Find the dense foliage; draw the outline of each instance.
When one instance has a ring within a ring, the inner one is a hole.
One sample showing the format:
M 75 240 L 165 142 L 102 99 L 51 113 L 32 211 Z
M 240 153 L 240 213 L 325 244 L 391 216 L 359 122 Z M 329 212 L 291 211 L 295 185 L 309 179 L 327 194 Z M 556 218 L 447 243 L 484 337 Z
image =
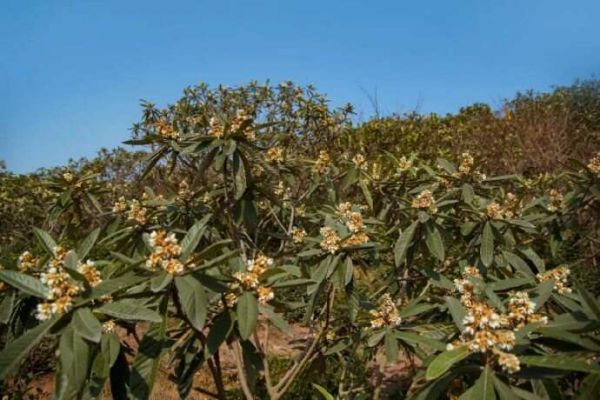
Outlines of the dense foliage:
M 167 360 L 182 399 L 196 392 L 215 398 L 379 398 L 382 384 L 364 371 L 381 368 L 380 357 L 405 364 L 410 378 L 398 398 L 548 399 L 563 398 L 593 399 L 600 388 L 600 304 L 597 280 L 600 236 L 600 154 L 592 155 L 588 147 L 566 157 L 554 174 L 533 175 L 542 165 L 521 169 L 528 174 L 490 175 L 514 165 L 508 157 L 493 161 L 474 149 L 478 142 L 467 142 L 471 152 L 450 143 L 464 136 L 456 124 L 489 118 L 489 123 L 522 117 L 545 101 L 533 95 L 519 97 L 501 117 L 480 106 L 444 118 L 408 116 L 374 120 L 355 128 L 350 122 L 351 106 L 332 111 L 314 89 L 285 84 L 275 87 L 253 84 L 240 88 L 189 87 L 179 101 L 163 110 L 145 102 L 142 121 L 134 126 L 131 145 L 143 146 L 147 153 L 107 153 L 94 162 L 83 162 L 27 178 L 3 172 L 2 206 L 11 228 L 3 231 L 0 309 L 6 343 L 0 355 L 0 376 L 4 391 L 20 396 L 18 371 L 28 368 L 23 361 L 41 343 L 58 350 L 54 389 L 56 398 L 98 398 L 109 390 L 114 399 L 149 398 L 162 364 Z M 289 339 L 297 351 L 287 360 L 274 359 L 268 338 L 276 329 L 288 334 L 293 324 L 307 327 L 307 337 Z M 227 384 L 221 360 L 225 352 L 234 356 L 238 385 Z M 420 145 L 411 123 L 448 138 Z M 588 138 L 598 121 L 584 120 L 581 114 L 575 121 Z M 194 375 L 208 369 L 213 381 L 204 387 L 194 385 Z M 401 133 L 375 135 L 381 125 Z M 40 195 L 22 196 L 29 190 Z

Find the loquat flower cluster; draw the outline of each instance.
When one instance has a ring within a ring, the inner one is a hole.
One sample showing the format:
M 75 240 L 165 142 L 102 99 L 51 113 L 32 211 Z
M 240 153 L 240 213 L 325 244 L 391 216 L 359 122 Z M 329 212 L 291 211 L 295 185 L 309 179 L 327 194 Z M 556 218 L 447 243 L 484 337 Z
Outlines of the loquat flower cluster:
M 266 160 L 271 163 L 282 163 L 284 160 L 284 155 L 283 148 L 281 147 L 276 146 L 274 147 L 270 147 L 267 151 L 266 156 Z
M 452 349 L 458 346 L 468 346 L 470 351 L 495 355 L 499 366 L 510 374 L 520 370 L 520 364 L 518 358 L 509 352 L 514 348 L 516 340 L 515 332 L 521 329 L 528 323 L 547 324 L 547 317 L 535 313 L 536 304 L 529 299 L 527 292 L 517 292 L 510 295 L 507 308 L 507 313 L 501 314 L 496 309 L 485 302 L 480 296 L 477 282 L 483 279 L 477 267 L 466 267 L 462 277 L 454 280 L 455 287 L 461 296 L 460 300 L 465 310 L 465 315 L 462 321 L 463 327 L 459 340 L 448 344 L 448 349 Z
M 590 161 L 587 165 L 587 167 L 592 173 L 596 174 L 600 174 L 600 152 L 597 152 L 596 154 Z
M 175 275 L 183 272 L 186 266 L 178 259 L 182 249 L 173 233 L 168 234 L 163 230 L 157 230 L 159 231 L 154 231 L 150 234 L 149 243 L 152 249 L 152 252 L 146 260 L 146 266 L 151 269 L 155 269 L 159 267 L 166 271 L 168 274 Z
M 126 213 L 127 220 L 132 221 L 142 225 L 148 222 L 148 210 L 138 199 L 133 199 L 128 202 L 122 195 L 114 204 L 112 210 L 115 213 Z
M 36 319 L 41 320 L 46 320 L 50 318 L 54 315 L 60 315 L 70 310 L 73 303 L 73 299 L 81 290 L 79 283 L 72 279 L 65 269 L 65 259 L 68 253 L 68 250 L 58 245 L 54 250 L 55 255 L 48 263 L 45 269 L 40 275 L 40 281 L 48 287 L 48 297 L 46 301 L 37 305 Z M 102 281 L 100 273 L 96 268 L 93 262 L 88 260 L 83 264 L 79 263 L 78 270 L 87 280 L 91 287 L 97 286 Z
M 328 152 L 324 150 L 321 150 L 317 159 L 314 165 L 314 169 L 318 174 L 322 174 L 326 173 L 329 167 L 331 160 L 330 156 Z
M 370 324 L 372 328 L 380 328 L 386 326 L 393 327 L 397 326 L 401 324 L 402 320 L 400 316 L 396 305 L 389 294 L 390 293 L 385 293 L 381 298 L 378 304 L 378 309 L 370 310 L 371 318 L 372 316 Z
M 269 287 L 260 284 L 260 279 L 262 274 L 267 271 L 267 269 L 273 265 L 273 259 L 260 254 L 255 259 L 247 260 L 246 271 L 233 273 L 233 277 L 236 281 L 231 287 L 232 289 L 236 289 L 240 287 L 244 290 L 254 290 L 257 294 L 258 300 L 261 304 L 265 304 L 274 299 L 275 295 L 273 290 Z M 229 307 L 237 302 L 237 296 L 233 293 L 229 293 L 226 302 Z
M 568 285 L 568 277 L 571 273 L 570 269 L 566 266 L 560 266 L 554 269 L 535 275 L 539 282 L 552 281 L 554 282 L 554 289 L 560 294 L 567 294 L 572 292 L 572 289 Z
M 160 119 L 154 124 L 157 135 L 165 139 L 177 140 L 180 136 L 178 132 L 174 129 L 173 125 L 164 120 Z
M 21 272 L 28 272 L 36 269 L 39 261 L 36 257 L 34 257 L 32 253 L 28 251 L 24 251 L 18 258 L 18 270 Z
M 432 214 L 437 213 L 438 209 L 435 203 L 435 200 L 431 191 L 429 190 L 423 190 L 417 197 L 413 199 L 411 206 L 412 208 L 419 209 L 428 210 Z
M 556 189 L 551 189 L 548 194 L 548 199 L 547 210 L 551 212 L 555 212 L 562 208 L 563 204 L 564 196 Z

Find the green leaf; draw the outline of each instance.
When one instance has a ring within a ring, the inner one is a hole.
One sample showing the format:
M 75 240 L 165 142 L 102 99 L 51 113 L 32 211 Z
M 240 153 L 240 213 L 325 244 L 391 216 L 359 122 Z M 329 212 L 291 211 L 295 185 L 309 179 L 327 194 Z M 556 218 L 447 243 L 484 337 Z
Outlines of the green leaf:
M 534 277 L 534 274 L 529 266 L 522 258 L 515 254 L 507 251 L 503 251 L 502 253 L 507 262 L 517 271 L 525 275 L 530 277 Z
M 535 304 L 535 310 L 539 310 L 550 297 L 552 295 L 554 284 L 554 282 L 550 280 L 551 281 L 546 281 L 539 284 L 535 291 L 537 295 L 531 299 Z
M 151 324 L 148 330 L 145 334 L 141 342 L 137 353 L 133 361 L 130 382 L 130 390 L 133 399 L 148 399 L 152 392 L 160 362 L 160 358 L 163 352 L 165 345 L 167 321 L 166 314 L 168 301 L 165 296 L 160 307 L 162 316 L 159 314 L 159 322 Z
M 208 301 L 204 287 L 191 275 L 181 276 L 175 278 L 175 283 L 177 290 L 177 294 L 181 304 L 182 309 L 190 323 L 196 330 L 201 331 L 204 327 L 205 321 L 206 321 Z
M 431 380 L 439 378 L 455 364 L 470 355 L 470 352 L 467 346 L 461 346 L 452 350 L 446 351 L 436 356 L 429 365 L 426 371 L 426 379 Z
M 453 320 L 457 327 L 462 331 L 464 327 L 463 324 L 463 320 L 465 316 L 465 311 L 462 305 L 459 300 L 453 297 L 447 296 L 445 298 L 449 310 Z
M 549 328 L 544 326 L 537 329 L 537 331 L 545 337 L 556 339 L 564 342 L 571 343 L 586 349 L 593 351 L 600 352 L 600 345 L 596 342 L 580 334 L 572 333 L 564 329 Z
M 486 284 L 488 288 L 495 291 L 501 291 L 509 289 L 512 289 L 529 284 L 533 281 L 529 278 L 511 278 L 507 279 L 504 279 L 494 282 Z
M 454 290 L 455 287 L 452 281 L 445 276 L 439 272 L 428 266 L 423 267 L 418 269 L 418 272 L 425 276 L 429 279 L 431 284 L 448 290 Z
M 173 275 L 170 274 L 165 271 L 161 271 L 150 280 L 150 287 L 153 293 L 157 293 L 161 291 L 171 283 L 173 279 Z
M 492 227 L 490 222 L 488 221 L 484 226 L 481 238 L 481 242 L 480 253 L 481 259 L 484 266 L 488 267 L 492 264 L 494 255 L 494 239 Z
M 4 297 L 0 303 L 0 323 L 5 324 L 9 322 L 13 310 L 15 297 L 16 295 L 16 291 L 9 291 Z
M 55 387 L 55 398 L 60 399 L 71 399 L 78 398 L 79 393 L 81 392 L 88 376 L 88 369 L 90 365 L 90 347 L 81 336 L 77 334 L 74 329 L 68 328 L 61 335 L 59 343 L 60 364 L 58 381 L 60 384 Z
M 107 303 L 96 309 L 96 311 L 116 318 L 130 320 L 143 320 L 158 323 L 162 321 L 162 317 L 158 313 L 139 304 L 131 300 L 126 299 L 124 300 L 119 300 Z
M 113 333 L 102 335 L 100 346 L 100 351 L 97 352 L 92 364 L 89 380 L 90 381 L 88 386 L 89 394 L 83 397 L 84 399 L 93 398 L 98 398 L 101 394 L 106 381 L 110 375 L 111 369 L 119 355 L 120 349 L 120 343 L 118 337 Z M 113 393 L 113 398 L 118 398 L 117 394 Z
M 446 351 L 446 344 L 439 341 L 419 334 L 414 332 L 396 331 L 395 334 L 396 338 L 408 343 L 416 343 L 425 345 L 439 351 Z
M 432 256 L 433 256 L 440 261 L 444 261 L 445 257 L 444 245 L 442 239 L 441 235 L 437 227 L 432 223 L 426 223 L 426 244 Z
M 65 257 L 64 260 L 64 265 L 65 269 L 73 271 L 77 271 L 78 269 L 78 265 L 79 257 L 77 253 L 72 250 L 67 252 Z M 69 272 L 71 271 L 66 271 Z
M 247 340 L 251 335 L 256 327 L 258 312 L 258 303 L 254 294 L 250 292 L 244 292 L 238 299 L 236 311 L 237 313 L 238 328 L 242 339 Z
M 514 400 L 516 396 L 515 395 L 511 389 L 510 386 L 505 383 L 499 378 L 495 375 L 493 376 L 494 380 L 494 386 L 500 400 Z
M 538 271 L 539 272 L 545 272 L 545 264 L 543 260 L 534 250 L 530 248 L 525 248 L 527 249 L 522 249 L 521 252 L 522 253 L 534 264 Z
M 343 269 L 344 275 L 344 286 L 348 285 L 352 281 L 353 277 L 354 268 L 352 260 L 352 258 L 347 256 L 344 265 L 344 271 Z
M 384 345 L 386 358 L 388 363 L 391 363 L 397 361 L 399 353 L 399 349 L 394 331 L 390 329 L 386 329 L 384 340 Z
M 116 360 L 110 370 L 110 391 L 114 399 L 115 400 L 129 400 L 128 388 L 131 375 L 128 361 L 126 357 L 126 353 L 124 349 L 120 349 Z
M 209 221 L 213 214 L 208 214 L 198 221 L 190 228 L 185 236 L 180 243 L 181 247 L 181 251 L 180 260 L 186 261 L 198 245 L 207 226 L 207 222 Z
M 56 243 L 49 233 L 43 230 L 38 228 L 33 229 L 35 235 L 39 242 L 49 255 L 56 256 L 55 249 L 57 245 Z
M 300 278 L 296 278 L 298 279 L 294 279 L 283 281 L 279 281 L 273 284 L 272 287 L 275 288 L 285 288 L 303 286 L 310 285 L 316 283 L 316 281 L 312 279 Z
M 147 159 L 147 163 L 141 176 L 138 180 L 143 181 L 146 176 L 151 172 L 154 167 L 169 150 L 168 146 L 162 146 Z
M 48 293 L 47 287 L 38 279 L 26 274 L 11 270 L 0 270 L 0 280 L 17 289 L 27 294 L 43 299 L 47 299 Z
M 7 343 L 0 353 L 0 381 L 4 380 L 10 373 L 15 372 L 19 366 L 21 361 L 27 356 L 29 352 L 45 335 L 55 323 L 57 319 L 51 319 L 31 329 L 11 342 Z
M 99 343 L 102 335 L 102 328 L 101 324 L 93 314 L 89 308 L 80 308 L 75 311 L 71 325 L 76 333 L 82 337 L 95 343 Z
M 589 373 L 593 372 L 596 374 L 600 373 L 600 366 L 577 359 L 570 358 L 567 354 L 560 356 L 522 356 L 518 358 L 524 365 L 562 370 L 573 371 L 577 371 Z
M 208 358 L 215 354 L 222 343 L 227 339 L 233 328 L 233 322 L 228 311 L 226 311 L 218 316 L 214 319 L 207 337 L 205 349 L 205 356 Z
M 484 370 L 478 379 L 473 387 L 472 397 L 470 397 L 474 400 L 495 400 L 496 398 L 494 390 L 494 386 L 493 382 L 494 374 L 490 367 L 486 366 Z
M 104 296 L 114 294 L 114 293 L 139 284 L 148 280 L 148 278 L 144 276 L 132 275 L 122 276 L 122 277 L 107 279 L 102 282 L 97 286 L 92 289 L 90 295 L 86 300 L 91 300 L 100 298 Z
M 326 389 L 319 385 L 315 383 L 312 383 L 312 386 L 322 395 L 325 400 L 335 400 L 334 396 L 327 391 Z
M 450 174 L 454 174 L 456 172 L 456 168 L 452 163 L 447 160 L 443 158 L 437 158 L 436 160 L 436 164 L 442 168 L 448 173 Z
M 600 321 L 600 308 L 597 301 L 585 288 L 585 287 L 578 282 L 575 282 L 575 286 L 582 300 L 582 304 L 586 307 L 589 314 L 590 318 L 594 318 L 598 321 Z
M 90 233 L 81 243 L 77 248 L 76 252 L 80 260 L 83 260 L 88 254 L 95 244 L 100 232 L 100 228 L 97 228 Z
M 466 183 L 462 185 L 462 198 L 465 203 L 470 204 L 473 202 L 474 196 L 474 190 L 472 186 Z
M 206 269 L 211 268 L 234 256 L 238 254 L 238 250 L 232 250 L 227 252 L 204 263 L 193 269 L 192 271 L 198 271 Z
M 360 187 L 366 202 L 371 210 L 373 210 L 374 209 L 373 200 L 371 193 L 366 184 L 364 180 L 359 180 L 359 185 Z
M 386 332 L 385 330 L 379 330 L 381 331 L 377 331 L 371 335 L 367 338 L 367 346 L 369 347 L 373 347 L 377 345 L 383 339 Z
M 406 256 L 407 250 L 410 245 L 415 233 L 417 226 L 418 228 L 419 222 L 415 220 L 411 225 L 406 228 L 400 235 L 394 246 L 394 254 L 395 264 L 398 268 L 403 262 Z
M 358 180 L 358 170 L 356 167 L 352 166 L 347 171 L 342 182 L 342 190 L 344 190 L 351 186 L 353 184 Z
M 115 363 L 119 353 L 121 345 L 118 336 L 114 333 L 110 333 L 102 336 L 101 341 L 101 350 L 105 357 L 107 361 L 109 368 Z

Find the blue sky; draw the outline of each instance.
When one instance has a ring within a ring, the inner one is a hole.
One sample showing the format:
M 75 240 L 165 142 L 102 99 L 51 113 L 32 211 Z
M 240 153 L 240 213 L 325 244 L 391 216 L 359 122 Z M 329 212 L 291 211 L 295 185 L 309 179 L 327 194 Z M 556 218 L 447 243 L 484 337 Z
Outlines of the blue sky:
M 0 156 L 12 171 L 24 172 L 65 163 L 68 159 L 94 155 L 101 146 L 113 147 L 128 138 L 130 125 L 140 118 L 139 99 L 146 99 L 162 105 L 177 99 L 185 86 L 203 81 L 213 84 L 239 85 L 253 79 L 315 84 L 336 106 L 348 101 L 356 105 L 363 120 L 374 112 L 367 96 L 376 93 L 382 113 L 411 111 L 416 108 L 425 112 L 451 112 L 468 103 L 481 100 L 493 105 L 523 89 L 545 90 L 556 84 L 569 84 L 576 78 L 595 77 L 600 69 L 600 4 L 597 0 L 547 1 L 526 0 L 504 1 L 324 1 L 114 1 L 4 0 L 0 11 Z

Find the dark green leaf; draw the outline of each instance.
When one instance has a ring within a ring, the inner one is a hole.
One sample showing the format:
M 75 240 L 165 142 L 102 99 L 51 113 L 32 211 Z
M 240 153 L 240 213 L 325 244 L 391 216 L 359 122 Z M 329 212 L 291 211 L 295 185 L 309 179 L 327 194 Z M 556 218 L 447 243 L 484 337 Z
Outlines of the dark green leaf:
M 209 214 L 198 221 L 190 228 L 185 236 L 180 243 L 182 248 L 181 252 L 180 259 L 185 262 L 196 248 L 207 226 L 207 223 L 213 215 Z
M 79 397 L 78 395 L 82 390 L 88 375 L 88 369 L 90 365 L 90 350 L 89 346 L 81 336 L 77 334 L 74 329 L 67 328 L 60 337 L 59 347 L 60 361 L 59 376 L 60 385 L 55 390 L 55 398 L 60 399 L 73 399 Z
M 394 254 L 395 264 L 398 268 L 403 262 L 406 256 L 407 250 L 410 245 L 419 222 L 415 220 L 411 225 L 406 228 L 400 235 L 394 247 Z
M 555 369 L 571 371 L 577 371 L 589 373 L 593 372 L 596 374 L 600 373 L 600 366 L 577 359 L 571 358 L 568 356 L 519 356 L 520 362 L 526 365 L 531 366 Z
M 173 275 L 170 274 L 165 271 L 161 271 L 150 280 L 150 287 L 152 292 L 156 293 L 161 291 L 171 283 L 173 279 Z
M 80 308 L 75 311 L 71 325 L 73 329 L 79 336 L 96 343 L 100 342 L 102 331 L 102 327 L 100 323 L 89 308 Z
M 325 400 L 335 400 L 334 396 L 321 386 L 315 383 L 312 383 L 313 387 L 322 395 Z
M 90 233 L 81 243 L 77 248 L 76 252 L 80 260 L 83 260 L 88 254 L 93 247 L 98 237 L 100 232 L 100 228 L 97 228 Z
M 143 276 L 133 275 L 122 276 L 122 277 L 107 279 L 102 282 L 97 286 L 92 289 L 89 298 L 86 300 L 91 300 L 101 298 L 101 297 L 113 294 L 117 292 L 136 285 L 148 280 L 148 278 Z
M 208 334 L 205 349 L 205 354 L 206 358 L 210 357 L 217 352 L 220 345 L 227 339 L 233 328 L 233 322 L 230 316 L 229 312 L 226 311 L 215 318 L 213 323 Z
M 58 245 L 56 243 L 49 233 L 43 230 L 38 228 L 33 229 L 35 235 L 39 242 L 49 255 L 55 256 L 55 249 Z
M 474 400 L 495 400 L 496 398 L 494 390 L 494 385 L 493 381 L 494 377 L 494 373 L 489 366 L 486 366 L 478 379 L 473 387 L 472 398 Z
M 481 238 L 480 256 L 483 264 L 488 267 L 492 264 L 494 256 L 494 237 L 492 228 L 489 220 L 484 226 Z
M 454 322 L 461 331 L 464 327 L 463 324 L 463 320 L 465 316 L 465 311 L 462 305 L 459 300 L 453 297 L 447 296 L 445 298 L 449 310 L 451 315 Z
M 414 332 L 401 331 L 397 331 L 393 334 L 395 334 L 396 338 L 408 343 L 413 343 L 422 344 L 433 349 L 440 351 L 446 351 L 446 344 L 434 339 L 432 339 Z
M 46 299 L 48 295 L 48 288 L 38 279 L 26 274 L 11 270 L 0 270 L 0 280 L 15 288 L 20 290 L 25 293 L 39 298 Z
M 9 321 L 12 314 L 16 292 L 14 291 L 9 291 L 4 297 L 0 303 L 0 324 L 5 324 Z
M 460 361 L 470 355 L 470 351 L 468 346 L 461 346 L 452 350 L 446 351 L 436 356 L 429 365 L 426 371 L 426 379 L 429 380 L 437 379 L 445 373 L 456 363 Z
M 388 363 L 391 363 L 397 361 L 399 353 L 399 349 L 394 331 L 390 329 L 386 329 L 384 340 L 384 345 L 386 358 Z
M 148 330 L 145 334 L 141 342 L 137 353 L 133 361 L 130 380 L 130 390 L 131 394 L 134 399 L 148 399 L 152 392 L 159 367 L 160 361 L 165 345 L 167 321 L 166 315 L 167 305 L 166 297 L 162 302 L 161 307 L 161 314 L 158 314 L 159 318 L 159 322 L 151 324 Z
M 432 256 L 440 261 L 444 261 L 445 257 L 444 244 L 440 233 L 438 229 L 435 224 L 431 223 L 426 223 L 426 244 Z
M 585 289 L 585 287 L 578 282 L 575 282 L 575 286 L 582 300 L 582 304 L 588 309 L 586 310 L 590 317 L 600 322 L 600 307 L 597 300 Z
M 131 300 L 126 299 L 124 300 L 118 300 L 113 302 L 107 303 L 96 309 L 96 311 L 116 318 L 130 320 L 143 320 L 158 323 L 162 321 L 162 317 L 157 312 L 147 308 Z
M 502 253 L 507 262 L 517 271 L 529 277 L 533 277 L 534 275 L 531 269 L 527 263 L 521 258 L 517 255 L 507 251 L 502 252 Z
M 237 311 L 238 328 L 242 339 L 246 340 L 250 337 L 254 330 L 257 322 L 258 312 L 258 303 L 254 294 L 250 292 L 244 292 L 238 299 L 236 311 Z
M 177 294 L 179 298 L 183 311 L 190 323 L 196 330 L 201 331 L 204 327 L 206 319 L 208 302 L 204 287 L 191 275 L 176 277 L 175 279 L 175 283 L 177 290 Z

